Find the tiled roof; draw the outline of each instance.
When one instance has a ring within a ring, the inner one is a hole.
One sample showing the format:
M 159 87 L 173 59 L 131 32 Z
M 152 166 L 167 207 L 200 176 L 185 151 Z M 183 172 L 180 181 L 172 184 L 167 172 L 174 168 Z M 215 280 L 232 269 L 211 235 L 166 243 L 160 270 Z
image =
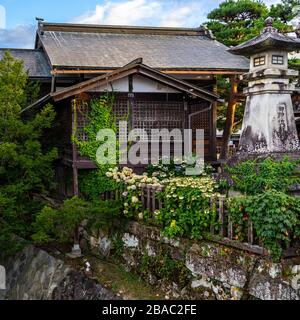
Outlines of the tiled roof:
M 208 32 L 204 32 L 205 29 L 140 28 L 134 27 L 123 27 L 93 26 L 58 24 L 45 24 L 39 29 L 39 39 L 47 54 L 53 67 L 64 68 L 110 68 L 118 68 L 139 57 L 143 58 L 144 63 L 153 68 L 163 69 L 230 70 L 249 70 L 249 59 L 236 56 L 228 52 L 228 48 L 210 37 Z
M 12 55 L 16 58 L 24 61 L 24 65 L 25 69 L 29 71 L 29 76 L 32 77 L 40 78 L 51 77 L 50 71 L 50 67 L 48 63 L 44 53 L 40 50 L 17 49 L 0 49 L 0 60 L 4 54 L 5 51 L 9 50 Z

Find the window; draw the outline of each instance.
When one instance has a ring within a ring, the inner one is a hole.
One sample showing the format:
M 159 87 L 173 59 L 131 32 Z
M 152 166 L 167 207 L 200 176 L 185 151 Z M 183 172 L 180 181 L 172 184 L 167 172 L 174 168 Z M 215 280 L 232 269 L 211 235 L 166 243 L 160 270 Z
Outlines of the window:
M 254 67 L 265 65 L 265 56 L 261 56 L 261 57 L 254 58 Z
M 284 63 L 284 59 L 283 56 L 277 55 L 273 55 L 272 58 L 272 64 L 281 65 L 285 64 Z

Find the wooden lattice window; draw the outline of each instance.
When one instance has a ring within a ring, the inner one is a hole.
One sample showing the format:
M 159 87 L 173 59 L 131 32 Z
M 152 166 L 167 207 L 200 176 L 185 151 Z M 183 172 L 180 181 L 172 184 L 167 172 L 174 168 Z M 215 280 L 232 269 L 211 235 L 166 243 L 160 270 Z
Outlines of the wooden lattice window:
M 150 139 L 151 137 L 151 129 L 166 129 L 170 132 L 174 129 L 178 129 L 182 130 L 184 127 L 184 110 L 182 102 L 151 101 L 135 101 L 133 107 L 133 128 L 144 129 L 147 134 L 143 137 L 141 137 L 141 140 Z M 176 141 L 183 139 L 181 133 L 180 136 L 177 136 L 173 139 Z M 154 138 L 155 141 L 158 137 Z
M 88 125 L 88 121 L 89 107 L 87 103 L 77 104 L 76 122 L 77 120 L 77 131 L 76 129 L 77 139 L 80 141 L 88 141 L 88 137 L 85 131 L 85 127 Z
M 200 103 L 196 103 L 196 104 L 191 105 L 191 114 L 192 114 L 196 114 L 192 117 L 191 120 L 191 128 L 193 131 L 194 136 L 195 134 L 195 130 L 198 129 L 202 129 L 204 130 L 205 138 L 209 138 L 211 133 L 210 131 L 211 129 L 211 111 L 209 110 L 207 105 L 204 105 Z M 201 112 L 197 114 L 196 115 L 197 112 Z
M 129 122 L 129 117 L 130 113 L 129 108 L 129 104 L 128 100 L 122 99 L 124 100 L 119 99 L 121 100 L 116 100 L 113 107 L 113 112 L 116 118 L 117 124 L 117 137 L 119 137 L 119 133 L 120 131 L 119 126 L 119 122 L 122 121 L 127 121 L 128 124 Z M 129 128 L 127 125 L 127 133 L 129 129 Z M 121 134 L 124 134 L 122 131 Z

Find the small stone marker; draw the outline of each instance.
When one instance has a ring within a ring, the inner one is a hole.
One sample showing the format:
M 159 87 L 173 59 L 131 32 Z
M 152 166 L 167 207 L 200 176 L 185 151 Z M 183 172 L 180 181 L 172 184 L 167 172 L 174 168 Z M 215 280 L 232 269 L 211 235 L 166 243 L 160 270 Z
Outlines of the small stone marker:
M 0 265 L 0 290 L 6 290 L 6 271 L 4 267 Z
M 72 249 L 72 252 L 66 255 L 70 258 L 75 259 L 82 257 L 82 252 L 80 248 L 80 245 L 76 244 L 75 243 Z

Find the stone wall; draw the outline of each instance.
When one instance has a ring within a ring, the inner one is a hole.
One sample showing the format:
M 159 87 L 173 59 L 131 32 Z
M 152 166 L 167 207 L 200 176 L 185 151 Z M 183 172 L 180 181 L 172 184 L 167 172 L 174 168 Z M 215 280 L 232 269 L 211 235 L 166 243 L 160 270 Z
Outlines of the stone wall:
M 272 263 L 268 258 L 259 256 L 210 242 L 204 241 L 195 242 L 184 239 L 176 240 L 170 240 L 162 236 L 158 229 L 134 222 L 129 224 L 122 233 L 109 236 L 102 231 L 93 231 L 89 238 L 89 242 L 94 252 L 105 257 L 118 252 L 118 261 L 124 264 L 127 269 L 143 276 L 150 284 L 160 286 L 170 298 L 191 299 L 205 299 L 230 300 L 249 299 L 274 300 L 300 300 L 300 257 L 296 259 L 287 259 L 279 264 Z
M 2 262 L 0 258 L 0 262 L 6 269 L 6 291 L 0 292 L 0 299 L 15 300 L 114 300 L 115 296 L 110 292 L 95 281 L 86 277 L 85 275 L 68 267 L 64 262 L 51 256 L 46 252 L 29 245 L 21 252 Z

